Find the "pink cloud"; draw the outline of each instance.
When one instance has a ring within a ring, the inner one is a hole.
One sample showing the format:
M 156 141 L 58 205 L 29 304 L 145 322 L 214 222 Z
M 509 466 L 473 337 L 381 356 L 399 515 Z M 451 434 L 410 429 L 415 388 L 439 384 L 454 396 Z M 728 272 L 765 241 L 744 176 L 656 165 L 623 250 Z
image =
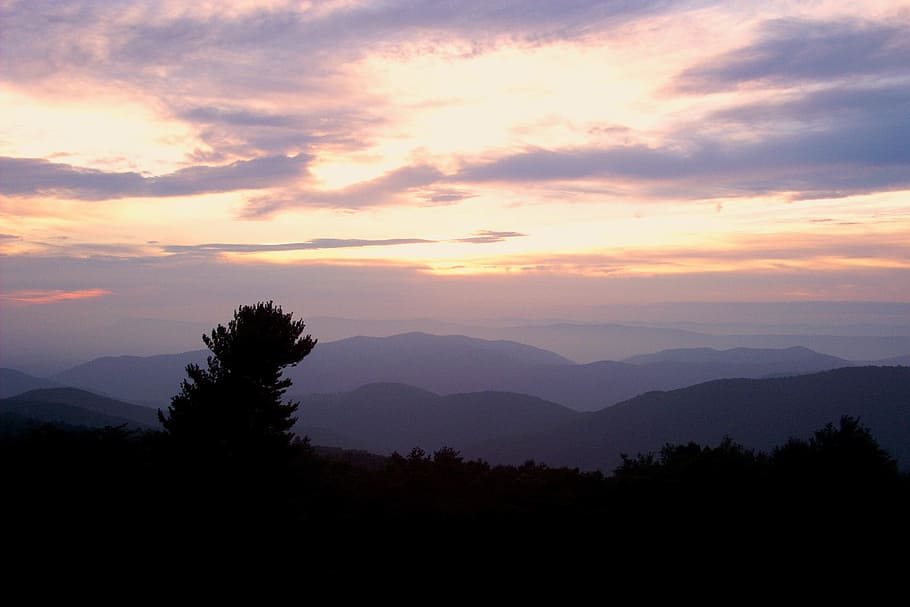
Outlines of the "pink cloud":
M 0 301 L 8 302 L 20 305 L 27 305 L 53 303 L 69 300 L 79 300 L 100 297 L 111 294 L 111 291 L 104 289 L 81 289 L 79 290 L 19 290 L 6 293 L 0 293 Z

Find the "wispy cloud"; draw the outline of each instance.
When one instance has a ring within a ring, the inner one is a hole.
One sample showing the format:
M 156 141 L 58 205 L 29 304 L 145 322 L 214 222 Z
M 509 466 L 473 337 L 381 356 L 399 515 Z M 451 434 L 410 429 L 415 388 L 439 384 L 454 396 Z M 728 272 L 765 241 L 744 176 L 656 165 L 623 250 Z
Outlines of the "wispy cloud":
M 511 231 L 501 231 L 481 230 L 468 237 L 455 239 L 454 242 L 478 244 L 485 244 L 501 242 L 507 239 L 527 236 L 527 234 Z
M 0 292 L 0 301 L 18 305 L 26 305 L 56 303 L 62 301 L 88 299 L 100 297 L 111 294 L 111 291 L 104 289 L 82 289 L 78 290 L 20 290 L 8 292 Z
M 469 183 L 496 182 L 504 183 L 561 182 L 600 180 L 637 183 L 640 187 L 632 190 L 633 195 L 668 196 L 679 198 L 699 198 L 752 196 L 770 193 L 793 193 L 795 198 L 826 196 L 833 191 L 845 195 L 910 187 L 910 149 L 902 143 L 910 137 L 910 123 L 901 109 L 909 104 L 897 105 L 888 112 L 858 110 L 859 114 L 848 120 L 837 120 L 837 116 L 809 131 L 790 129 L 761 138 L 744 141 L 740 138 L 680 132 L 671 145 L 650 147 L 639 145 L 602 148 L 534 149 L 502 157 L 486 163 L 465 166 L 452 180 Z M 788 111 L 801 112 L 800 103 L 794 103 Z M 832 102 L 834 95 L 821 96 L 820 102 Z M 782 103 L 775 111 L 787 113 L 787 105 Z M 811 106 L 812 98 L 801 102 Z M 759 108 L 753 107 L 747 111 L 758 112 Z
M 60 4 L 52 0 L 4 3 L 1 16 L 9 33 L 2 62 L 4 72 L 19 80 L 54 76 L 59 71 L 109 69 L 128 79 L 156 75 L 153 67 L 174 67 L 169 77 L 181 83 L 193 73 L 202 75 L 205 68 L 224 67 L 226 60 L 240 57 L 277 60 L 289 54 L 316 58 L 311 62 L 283 62 L 281 78 L 255 72 L 260 60 L 236 64 L 232 70 L 211 69 L 207 79 L 247 78 L 247 84 L 269 82 L 275 88 L 292 77 L 328 70 L 324 59 L 338 53 L 346 60 L 366 51 L 375 42 L 394 43 L 422 35 L 431 38 L 444 33 L 476 41 L 479 50 L 502 35 L 530 44 L 572 39 L 669 8 L 665 0 L 574 0 L 555 3 L 545 0 L 514 0 L 492 3 L 482 0 L 470 0 L 454 3 L 444 0 L 403 0 L 381 3 L 320 3 L 297 10 L 283 6 L 272 8 L 251 6 L 248 10 L 180 6 L 178 10 L 168 2 L 134 1 L 131 11 L 112 14 L 108 5 L 85 0 Z M 78 37 L 78 33 L 92 32 L 91 38 Z M 696 3 L 676 2 L 674 8 Z
M 269 244 L 214 243 L 194 245 L 167 245 L 161 248 L 165 251 L 171 253 L 187 253 L 191 252 L 210 253 L 232 252 L 237 253 L 292 251 L 349 248 L 380 246 L 390 246 L 433 243 L 438 241 L 415 238 L 375 239 L 345 239 L 321 238 L 303 242 L 291 243 Z
M 676 81 L 677 89 L 685 92 L 696 93 L 720 91 L 747 84 L 787 85 L 855 78 L 864 79 L 896 74 L 906 74 L 910 60 L 910 25 L 898 23 L 883 23 L 847 21 L 825 21 L 794 19 L 774 19 L 763 24 L 757 40 L 752 44 L 711 59 L 684 71 Z
M 294 155 L 300 150 L 317 146 L 324 150 L 357 150 L 369 146 L 373 139 L 371 132 L 388 123 L 388 118 L 366 107 L 347 107 L 336 103 L 329 106 L 281 113 L 237 105 L 219 105 L 193 106 L 186 108 L 175 107 L 173 111 L 176 117 L 191 124 L 197 129 L 199 138 L 208 147 L 195 150 L 190 157 L 208 161 L 240 156 L 272 155 L 279 154 Z
M 703 119 L 706 123 L 721 124 L 725 129 L 732 125 L 753 129 L 767 125 L 798 124 L 814 127 L 829 127 L 833 125 L 872 123 L 883 120 L 884 115 L 890 121 L 907 115 L 910 110 L 910 96 L 907 85 L 903 83 L 887 83 L 869 86 L 845 85 L 816 90 L 797 90 L 781 98 L 777 97 L 759 102 L 755 101 L 736 104 L 711 113 Z
M 87 200 L 102 200 L 132 197 L 169 197 L 242 190 L 270 188 L 301 176 L 310 158 L 304 153 L 292 157 L 278 156 L 239 161 L 224 166 L 195 166 L 157 177 L 148 177 L 136 172 L 108 172 L 52 162 L 42 159 L 0 157 L 0 172 L 5 176 L 0 183 L 0 193 L 12 196 L 52 195 Z
M 452 204 L 475 197 L 476 194 L 463 190 L 448 188 L 434 188 L 420 194 L 420 196 L 427 204 L 434 205 L 443 205 Z
M 276 243 L 212 243 L 190 244 L 167 244 L 160 241 L 149 241 L 142 245 L 123 243 L 98 243 L 63 240 L 57 242 L 33 241 L 28 243 L 32 247 L 30 255 L 89 259 L 130 260 L 142 260 L 151 261 L 164 254 L 168 256 L 206 257 L 223 253 L 256 253 L 308 251 L 372 247 L 390 247 L 408 245 L 423 245 L 441 243 L 485 244 L 501 242 L 507 239 L 526 236 L 523 232 L 480 230 L 469 236 L 449 239 L 399 238 L 370 239 L 366 238 L 319 238 L 298 242 Z M 19 239 L 9 235 L 7 239 Z
M 244 212 L 244 216 L 250 218 L 265 217 L 285 208 L 313 206 L 323 206 L 353 209 L 388 204 L 399 201 L 401 195 L 436 183 L 446 177 L 441 171 L 430 165 L 419 164 L 400 168 L 374 179 L 356 184 L 337 190 L 328 191 L 304 190 L 287 192 L 276 195 L 264 195 L 251 198 Z

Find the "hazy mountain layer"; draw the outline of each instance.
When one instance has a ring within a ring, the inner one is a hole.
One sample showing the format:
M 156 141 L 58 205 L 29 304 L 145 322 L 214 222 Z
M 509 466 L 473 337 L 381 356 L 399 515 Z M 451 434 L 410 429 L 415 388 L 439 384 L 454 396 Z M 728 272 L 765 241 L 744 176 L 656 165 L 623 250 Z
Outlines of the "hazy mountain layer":
M 166 405 L 179 390 L 180 383 L 186 376 L 185 369 L 188 364 L 193 363 L 204 365 L 208 354 L 208 350 L 200 350 L 185 353 L 144 357 L 134 356 L 102 357 L 79 365 L 54 376 L 54 381 L 136 403 L 159 407 Z
M 531 395 L 579 410 L 596 410 L 653 390 L 669 390 L 719 378 L 740 377 L 752 378 L 813 372 L 850 365 L 849 361 L 799 348 L 783 350 L 740 349 L 720 351 L 706 349 L 666 351 L 625 362 L 607 361 L 579 365 L 550 352 L 508 341 L 489 341 L 457 336 L 433 336 L 418 332 L 383 338 L 357 337 L 319 345 L 298 367 L 286 371 L 294 383 L 290 394 L 296 398 L 309 393 L 346 392 L 371 383 L 403 383 L 441 394 L 487 391 L 505 391 Z M 164 407 L 178 390 L 188 363 L 204 364 L 205 350 L 175 355 L 147 357 L 106 357 L 86 363 L 55 376 L 55 380 L 136 403 Z
M 337 434 L 338 439 L 330 445 L 366 449 L 380 453 L 406 452 L 417 445 L 429 451 L 448 445 L 462 445 L 520 434 L 543 432 L 583 415 L 558 404 L 519 394 L 499 392 L 483 392 L 442 396 L 404 384 L 371 384 L 348 393 L 327 395 L 310 395 L 300 404 L 298 433 L 310 434 L 315 443 L 319 440 L 318 434 L 313 434 L 308 428 Z M 353 441 L 348 445 L 340 437 Z
M 32 376 L 14 369 L 0 368 L 0 399 L 8 398 L 31 390 L 46 388 L 60 387 L 59 383 L 46 379 Z
M 907 355 L 910 351 L 910 335 L 845 335 L 813 334 L 808 326 L 805 333 L 719 334 L 674 328 L 609 324 L 558 323 L 547 325 L 484 329 L 481 334 L 514 340 L 552 350 L 580 362 L 626 358 L 660 350 L 684 348 L 712 348 L 721 349 L 742 347 L 779 349 L 800 346 L 819 352 L 849 360 L 868 361 Z
M 717 380 L 677 390 L 644 394 L 628 401 L 587 415 L 562 427 L 508 441 L 492 441 L 468 450 L 469 454 L 503 462 L 520 462 L 532 457 L 552 465 L 566 465 L 610 471 L 620 462 L 620 455 L 659 450 L 664 443 L 694 441 L 705 444 L 716 443 L 727 435 L 751 448 L 769 449 L 793 437 L 808 437 L 816 429 L 845 415 L 857 416 L 870 428 L 883 447 L 889 450 L 907 468 L 910 464 L 910 367 L 855 367 L 787 378 Z
M 511 393 L 489 392 L 440 396 L 414 387 L 397 384 L 374 384 L 349 393 L 311 396 L 301 404 L 298 432 L 306 434 L 311 426 L 333 437 L 329 445 L 370 450 L 380 453 L 405 452 L 416 446 L 429 451 L 446 445 L 495 463 L 519 464 L 529 459 L 557 465 L 610 471 L 620 463 L 620 453 L 634 454 L 659 450 L 666 442 L 716 444 L 727 435 L 751 448 L 770 449 L 794 437 L 808 438 L 817 429 L 846 415 L 859 417 L 885 447 L 907 467 L 910 461 L 910 367 L 857 367 L 787 378 L 717 380 L 669 392 L 652 392 L 598 412 L 578 413 L 547 401 Z
M 158 422 L 155 410 L 114 400 L 75 388 L 55 388 L 34 390 L 9 398 L 0 400 L 0 413 L 5 413 L 40 422 L 59 423 L 76 426 L 114 426 L 125 424 L 135 427 L 158 427 Z

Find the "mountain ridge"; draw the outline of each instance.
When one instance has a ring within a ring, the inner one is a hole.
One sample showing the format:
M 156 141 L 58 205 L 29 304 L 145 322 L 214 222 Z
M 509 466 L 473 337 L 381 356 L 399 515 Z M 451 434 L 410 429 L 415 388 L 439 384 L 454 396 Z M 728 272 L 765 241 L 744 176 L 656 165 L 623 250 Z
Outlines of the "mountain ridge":
M 599 361 L 580 365 L 549 351 L 506 340 L 483 340 L 462 336 L 436 336 L 416 331 L 388 337 L 354 337 L 318 345 L 301 364 L 284 372 L 294 382 L 289 396 L 298 399 L 308 394 L 348 392 L 366 384 L 387 382 L 414 385 L 442 395 L 495 390 L 532 395 L 582 411 L 596 410 L 653 390 L 669 390 L 724 377 L 758 377 L 799 374 L 854 364 L 800 347 L 782 350 L 738 348 L 726 351 L 679 349 L 635 357 L 635 361 Z M 55 376 L 54 380 L 130 402 L 155 407 L 165 407 L 179 390 L 188 363 L 205 364 L 207 350 L 197 350 L 184 353 L 149 357 L 103 357 L 77 366 Z M 733 363 L 723 359 L 731 356 L 737 357 Z M 695 355 L 702 359 L 680 360 Z M 759 358 L 762 362 L 742 362 Z
M 125 423 L 133 427 L 156 428 L 158 424 L 156 410 L 112 399 L 77 388 L 63 387 L 61 388 L 36 389 L 8 398 L 0 400 L 0 411 L 10 413 L 44 422 L 59 422 L 71 425 L 88 426 L 119 425 Z

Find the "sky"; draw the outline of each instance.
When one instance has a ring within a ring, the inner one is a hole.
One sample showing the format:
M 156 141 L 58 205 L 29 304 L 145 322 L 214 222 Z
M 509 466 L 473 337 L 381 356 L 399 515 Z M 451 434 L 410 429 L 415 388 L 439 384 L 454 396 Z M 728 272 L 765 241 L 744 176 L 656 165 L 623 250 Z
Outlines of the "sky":
M 273 299 L 300 316 L 457 319 L 578 317 L 596 306 L 696 302 L 910 302 L 910 1 L 475 1 L 84 1 L 0 0 L 0 357 L 32 341 L 66 349 L 67 330 L 95 331 L 97 339 L 132 322 L 220 322 L 238 305 Z

